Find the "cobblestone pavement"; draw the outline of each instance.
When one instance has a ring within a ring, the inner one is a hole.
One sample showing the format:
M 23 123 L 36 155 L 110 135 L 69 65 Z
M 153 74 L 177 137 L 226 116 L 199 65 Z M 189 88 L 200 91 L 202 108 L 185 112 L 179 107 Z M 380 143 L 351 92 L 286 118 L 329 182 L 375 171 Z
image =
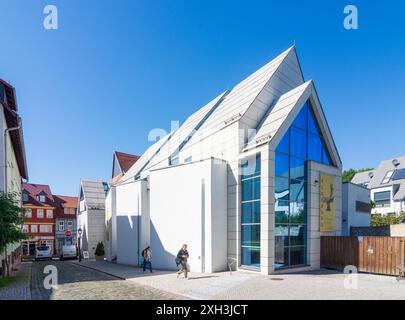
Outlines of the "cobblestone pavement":
M 18 273 L 14 275 L 16 277 L 15 281 L 6 287 L 0 288 L 0 300 L 27 300 L 31 299 L 30 288 L 30 283 L 31 263 L 24 262 L 20 264 Z
M 121 280 L 106 274 L 93 270 L 82 267 L 68 261 L 39 261 L 32 264 L 32 299 L 37 300 L 49 299 L 54 300 L 135 300 L 168 299 L 179 299 L 176 295 L 167 293 L 156 289 L 145 286 L 138 285 L 126 280 Z M 46 265 L 52 265 L 56 267 L 58 271 L 58 287 L 49 290 L 44 288 L 44 280 L 47 275 L 43 272 Z

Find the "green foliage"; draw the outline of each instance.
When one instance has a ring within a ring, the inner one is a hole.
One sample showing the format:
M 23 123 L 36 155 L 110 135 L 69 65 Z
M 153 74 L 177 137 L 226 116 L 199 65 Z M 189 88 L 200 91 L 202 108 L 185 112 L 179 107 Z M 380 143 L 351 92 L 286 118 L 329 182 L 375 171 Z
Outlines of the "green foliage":
M 18 277 L 14 276 L 16 277 L 8 277 L 0 278 L 0 288 L 8 287 L 9 286 L 18 280 Z
M 1 192 L 0 195 L 0 248 L 1 252 L 6 249 L 7 245 L 18 242 L 25 239 L 25 234 L 22 232 L 21 227 L 22 222 L 21 209 L 17 200 L 17 193 L 5 193 Z
M 372 214 L 371 219 L 371 226 L 375 227 L 388 226 L 403 223 L 405 223 L 405 213 L 403 213 L 398 217 L 394 215 L 388 215 Z
M 355 170 L 351 168 L 350 169 L 343 171 L 342 176 L 342 182 L 345 183 L 351 182 L 351 181 L 356 173 L 364 172 L 373 170 L 373 168 L 366 168 Z
M 105 254 L 104 246 L 102 242 L 99 242 L 97 245 L 95 252 L 95 255 L 98 256 L 104 256 Z

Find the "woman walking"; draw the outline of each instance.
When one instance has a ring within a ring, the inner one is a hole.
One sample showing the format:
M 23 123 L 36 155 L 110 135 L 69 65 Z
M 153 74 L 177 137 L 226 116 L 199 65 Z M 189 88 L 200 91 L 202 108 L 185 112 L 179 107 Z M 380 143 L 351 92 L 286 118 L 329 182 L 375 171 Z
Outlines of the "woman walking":
M 176 261 L 177 265 L 179 265 L 180 263 L 181 267 L 180 269 L 177 273 L 177 279 L 183 272 L 185 277 L 187 279 L 188 279 L 187 260 L 189 256 L 189 254 L 187 248 L 187 244 L 184 244 L 177 254 Z

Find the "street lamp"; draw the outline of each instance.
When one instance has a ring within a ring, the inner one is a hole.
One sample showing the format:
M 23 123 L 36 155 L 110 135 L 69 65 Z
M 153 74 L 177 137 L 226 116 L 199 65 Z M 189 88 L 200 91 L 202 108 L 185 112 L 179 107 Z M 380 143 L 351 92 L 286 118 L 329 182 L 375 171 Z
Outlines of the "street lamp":
M 81 240 L 82 230 L 80 227 L 78 230 L 78 241 L 79 257 L 79 262 L 81 262 Z

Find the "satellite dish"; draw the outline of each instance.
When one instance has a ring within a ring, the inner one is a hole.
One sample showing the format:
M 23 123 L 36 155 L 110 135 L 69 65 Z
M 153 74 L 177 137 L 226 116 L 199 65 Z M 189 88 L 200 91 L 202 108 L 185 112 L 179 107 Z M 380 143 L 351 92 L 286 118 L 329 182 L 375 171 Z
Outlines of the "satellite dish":
M 369 172 L 368 175 L 371 180 L 374 176 L 374 173 L 373 172 Z
M 397 160 L 399 159 L 394 159 L 393 158 L 392 163 L 394 166 L 397 166 L 401 163 Z

